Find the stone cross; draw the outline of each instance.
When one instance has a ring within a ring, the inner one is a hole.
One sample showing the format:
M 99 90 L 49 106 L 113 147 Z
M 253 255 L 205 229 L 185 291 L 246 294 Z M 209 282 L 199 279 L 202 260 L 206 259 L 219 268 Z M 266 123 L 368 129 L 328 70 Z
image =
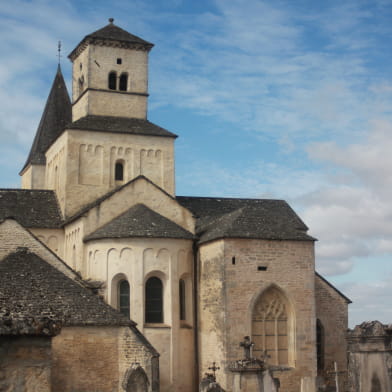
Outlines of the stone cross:
M 209 369 L 207 370 L 212 370 L 213 374 L 212 373 L 213 379 L 215 382 L 216 380 L 216 371 L 221 369 L 219 368 L 221 367 L 217 367 L 216 364 L 216 362 L 213 362 L 212 366 L 207 368 Z
M 62 57 L 61 54 L 61 41 L 58 41 L 58 64 L 60 64 L 60 58 Z
M 245 336 L 243 342 L 240 342 L 240 347 L 243 347 L 245 359 L 250 360 L 252 359 L 252 355 L 251 351 L 254 345 L 253 341 L 252 343 L 249 336 Z

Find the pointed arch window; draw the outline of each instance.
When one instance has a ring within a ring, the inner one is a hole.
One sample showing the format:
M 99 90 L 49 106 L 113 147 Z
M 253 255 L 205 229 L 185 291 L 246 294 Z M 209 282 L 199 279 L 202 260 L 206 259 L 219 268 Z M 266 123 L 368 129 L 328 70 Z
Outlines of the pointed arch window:
M 124 179 L 124 163 L 121 161 L 117 161 L 115 164 L 115 181 L 123 181 Z
M 114 72 L 110 72 L 108 76 L 108 88 L 112 90 L 116 90 L 117 86 L 117 76 L 116 72 L 112 71 Z
M 127 91 L 128 79 L 128 75 L 127 73 L 123 73 L 120 75 L 119 86 L 119 90 L 122 91 Z
M 291 323 L 290 320 L 289 304 L 285 297 L 279 289 L 275 287 L 271 287 L 263 293 L 257 301 L 254 308 L 252 316 L 252 339 L 255 344 L 254 350 L 255 356 L 260 356 L 266 353 L 268 363 L 272 365 L 289 365 L 293 354 L 290 350 Z
M 151 277 L 146 281 L 145 290 L 145 323 L 163 323 L 163 285 L 161 280 L 157 277 Z
M 129 284 L 127 280 L 121 280 L 118 285 L 118 303 L 120 312 L 129 318 L 130 316 L 130 288 Z
M 186 320 L 186 283 L 184 279 L 180 279 L 179 282 L 179 306 L 180 320 Z

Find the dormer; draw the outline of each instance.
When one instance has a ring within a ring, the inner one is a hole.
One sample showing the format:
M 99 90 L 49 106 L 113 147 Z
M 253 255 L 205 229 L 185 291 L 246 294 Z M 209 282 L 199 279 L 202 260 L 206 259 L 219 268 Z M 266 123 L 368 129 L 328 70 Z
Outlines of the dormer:
M 113 19 L 109 19 L 110 23 L 103 28 L 85 37 L 68 56 L 73 64 L 72 99 L 73 104 L 72 113 L 73 122 L 88 115 L 94 115 L 146 119 L 147 115 L 148 81 L 148 53 L 154 45 L 136 36 L 129 33 L 113 24 Z

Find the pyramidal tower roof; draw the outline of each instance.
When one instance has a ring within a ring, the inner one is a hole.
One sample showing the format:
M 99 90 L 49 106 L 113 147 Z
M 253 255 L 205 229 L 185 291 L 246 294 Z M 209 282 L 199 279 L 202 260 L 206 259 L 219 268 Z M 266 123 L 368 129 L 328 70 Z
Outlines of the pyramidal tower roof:
M 71 102 L 59 64 L 44 110 L 27 160 L 21 171 L 22 172 L 30 164 L 44 165 L 46 162 L 45 153 L 50 146 L 62 132 L 66 125 L 70 123 L 72 118 Z
M 114 19 L 110 17 L 109 24 L 102 28 L 84 37 L 83 39 L 69 55 L 68 57 L 73 60 L 83 51 L 88 44 L 95 44 L 105 46 L 117 46 L 125 48 L 131 48 L 148 51 L 155 45 L 138 37 L 117 26 L 113 23 Z

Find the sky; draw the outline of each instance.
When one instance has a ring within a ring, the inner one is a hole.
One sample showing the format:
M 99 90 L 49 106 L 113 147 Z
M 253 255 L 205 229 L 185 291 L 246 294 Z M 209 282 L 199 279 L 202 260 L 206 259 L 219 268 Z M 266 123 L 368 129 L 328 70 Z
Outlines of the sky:
M 61 67 L 70 91 L 71 64 L 67 56 L 84 36 L 105 26 L 111 16 L 115 24 L 155 45 L 150 54 L 149 77 L 149 120 L 179 135 L 176 144 L 176 188 L 179 195 L 285 199 L 309 227 L 309 233 L 318 239 L 316 246 L 316 270 L 354 302 L 349 307 L 349 323 L 351 327 L 366 320 L 378 320 L 384 323 L 392 323 L 392 191 L 392 22 L 392 0 L 154 0 L 93 0 L 0 0 L 0 188 L 20 188 L 19 172 L 25 162 L 57 68 L 58 40 L 62 42 Z

